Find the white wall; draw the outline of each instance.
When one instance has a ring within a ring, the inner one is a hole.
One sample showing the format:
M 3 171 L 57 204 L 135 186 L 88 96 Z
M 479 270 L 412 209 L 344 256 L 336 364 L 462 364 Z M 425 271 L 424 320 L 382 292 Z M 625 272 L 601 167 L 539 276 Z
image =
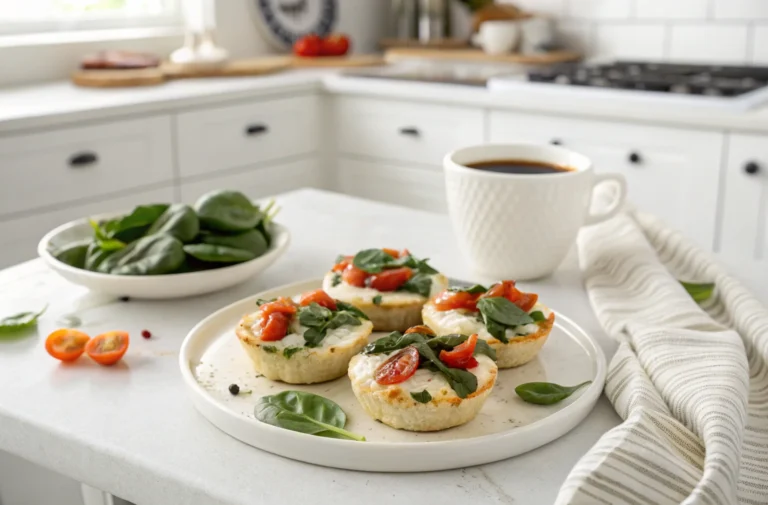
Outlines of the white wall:
M 564 40 L 594 56 L 600 56 L 662 60 L 768 64 L 768 1 L 764 0 L 499 0 L 508 1 L 528 10 L 545 12 L 562 19 L 560 23 Z

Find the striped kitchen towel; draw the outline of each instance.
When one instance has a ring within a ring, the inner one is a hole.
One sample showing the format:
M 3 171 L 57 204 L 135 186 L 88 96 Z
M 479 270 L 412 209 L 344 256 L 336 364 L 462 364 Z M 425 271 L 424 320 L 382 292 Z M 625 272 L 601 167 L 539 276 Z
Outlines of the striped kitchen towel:
M 625 422 L 606 433 L 576 465 L 560 490 L 556 504 L 632 504 L 643 505 L 692 504 L 768 504 L 768 310 L 705 254 L 679 234 L 650 217 L 630 211 L 608 221 L 582 230 L 578 242 L 581 267 L 593 309 L 606 332 L 619 341 L 619 348 L 609 365 L 605 393 Z M 715 282 L 715 295 L 698 305 L 677 281 Z

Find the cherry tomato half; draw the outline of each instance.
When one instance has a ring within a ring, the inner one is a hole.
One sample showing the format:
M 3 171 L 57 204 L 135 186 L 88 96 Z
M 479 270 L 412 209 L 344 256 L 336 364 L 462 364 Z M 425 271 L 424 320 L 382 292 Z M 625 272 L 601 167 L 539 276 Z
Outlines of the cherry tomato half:
M 477 334 L 473 334 L 464 342 L 455 347 L 450 351 L 442 350 L 439 355 L 439 359 L 452 368 L 456 368 L 467 369 L 476 367 L 479 364 L 473 355 L 477 342 L 478 337 Z
M 445 290 L 436 297 L 434 301 L 434 304 L 437 310 L 442 311 L 457 309 L 465 309 L 473 311 L 477 311 L 476 303 L 480 295 L 478 294 L 473 294 L 463 291 L 459 291 L 457 292 Z
M 405 332 L 405 334 L 417 333 L 430 336 L 435 336 L 435 332 L 429 327 L 424 325 L 418 325 L 408 328 Z
M 322 289 L 319 289 L 314 291 L 308 292 L 301 295 L 299 303 L 302 306 L 307 306 L 314 302 L 321 306 L 335 311 L 337 307 L 335 300 Z
M 277 341 L 283 339 L 287 333 L 290 320 L 288 316 L 281 312 L 273 312 L 267 318 L 262 320 L 262 324 L 261 341 Z
M 51 333 L 47 338 L 45 344 L 45 348 L 49 355 L 57 359 L 65 362 L 74 361 L 82 355 L 90 338 L 86 333 L 73 329 L 60 329 Z
M 384 270 L 377 274 L 372 275 L 370 279 L 369 286 L 374 289 L 381 292 L 386 292 L 395 291 L 404 284 L 412 277 L 413 273 L 411 269 L 406 267 Z
M 352 256 L 345 256 L 342 260 L 335 264 L 332 269 L 333 272 L 343 272 L 343 271 L 351 262 L 353 258 Z
M 266 321 L 272 313 L 282 313 L 288 316 L 292 316 L 297 312 L 297 308 L 289 298 L 281 297 L 275 301 L 262 304 L 259 310 L 262 320 L 262 328 L 266 323 Z
M 118 362 L 123 356 L 127 350 L 130 342 L 129 333 L 122 331 L 111 331 L 99 335 L 90 340 L 86 345 L 85 350 L 89 357 L 90 357 L 99 364 L 105 366 L 111 366 Z
M 349 264 L 342 273 L 342 277 L 343 281 L 352 286 L 359 287 L 365 287 L 365 282 L 369 274 L 351 264 Z
M 310 57 L 319 56 L 322 54 L 323 42 L 319 36 L 315 34 L 309 34 L 299 39 L 294 43 L 293 50 L 296 55 L 303 57 Z
M 519 308 L 528 313 L 535 305 L 538 299 L 538 295 L 531 293 L 522 293 L 519 299 L 514 302 Z
M 408 346 L 392 356 L 378 367 L 375 372 L 374 377 L 376 382 L 383 385 L 390 385 L 404 382 L 409 378 L 414 375 L 419 365 L 419 353 L 415 346 Z

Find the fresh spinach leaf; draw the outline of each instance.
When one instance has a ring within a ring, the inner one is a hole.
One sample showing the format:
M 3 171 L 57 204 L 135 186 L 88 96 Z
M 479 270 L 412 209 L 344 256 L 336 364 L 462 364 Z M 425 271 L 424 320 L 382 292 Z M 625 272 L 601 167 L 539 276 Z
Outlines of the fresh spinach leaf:
M 509 340 L 506 335 L 507 327 L 501 324 L 490 318 L 485 314 L 481 312 L 480 315 L 481 319 L 490 335 L 505 344 L 509 342 Z
M 9 316 L 0 319 L 0 335 L 14 333 L 19 331 L 28 329 L 36 325 L 39 317 L 43 315 L 47 309 L 47 304 L 43 309 L 38 312 L 24 312 Z
M 373 304 L 378 306 L 379 305 L 382 303 L 382 295 L 377 295 L 373 297 L 372 302 Z
M 437 355 L 442 350 L 450 351 L 455 347 L 465 342 L 469 337 L 465 335 L 452 334 L 432 338 L 427 341 L 427 345 L 429 345 Z M 485 355 L 487 356 L 495 361 L 497 359 L 496 352 L 485 340 L 478 338 L 473 355 Z
M 456 368 L 449 368 L 439 359 L 432 349 L 425 342 L 413 344 L 419 352 L 420 356 L 431 363 L 447 380 L 452 388 L 460 398 L 465 398 L 477 390 L 477 379 L 475 375 L 465 370 Z
M 387 353 L 402 349 L 415 343 L 423 343 L 427 341 L 424 335 L 417 333 L 403 334 L 399 332 L 393 332 L 388 335 L 380 338 L 366 345 L 362 351 L 366 354 L 374 354 Z
M 240 192 L 225 190 L 217 190 L 208 193 L 199 198 L 194 206 L 202 226 L 206 229 L 227 232 L 243 232 L 257 227 L 265 216 L 258 207 L 252 204 L 249 198 Z
M 470 294 L 481 294 L 486 292 L 488 288 L 478 284 L 466 288 L 460 287 L 452 287 L 447 290 L 454 292 L 466 292 Z
M 432 279 L 430 275 L 420 273 L 416 273 L 405 283 L 397 290 L 410 292 L 418 294 L 424 297 L 429 298 L 431 291 L 432 283 Z
M 261 347 L 265 352 L 270 353 L 275 353 L 277 352 L 277 348 L 274 346 L 266 346 L 262 345 Z
M 681 281 L 679 281 L 684 288 L 693 299 L 695 302 L 700 303 L 706 301 L 711 297 L 714 291 L 715 285 L 714 283 L 692 283 Z
M 160 233 L 166 233 L 185 243 L 193 241 L 198 234 L 200 229 L 200 222 L 195 212 L 190 206 L 183 204 L 172 204 L 152 223 L 145 235 L 152 235 Z
M 107 258 L 114 253 L 114 251 L 102 249 L 100 245 L 97 241 L 93 241 L 89 246 L 87 252 L 86 252 L 85 269 L 91 271 L 97 271 L 102 262 Z
M 332 280 L 331 278 L 331 283 L 332 287 L 335 287 L 341 284 L 342 280 L 341 274 L 337 273 L 333 273 Z
M 327 332 L 325 327 L 313 327 L 308 329 L 304 332 L 305 346 L 308 347 L 316 347 L 320 346 L 321 342 L 325 337 Z
M 346 415 L 339 405 L 324 397 L 310 393 L 298 391 L 285 391 L 278 394 L 260 398 L 255 407 L 255 416 L 257 420 L 278 427 L 308 434 L 360 441 L 365 441 L 365 437 L 343 430 L 346 423 Z
M 536 322 L 538 322 L 543 321 L 547 319 L 543 312 L 541 311 L 534 311 L 529 314 L 530 317 Z
M 288 347 L 283 350 L 283 355 L 286 359 L 290 359 L 293 355 L 302 349 L 301 347 Z
M 352 261 L 353 265 L 361 270 L 371 274 L 380 273 L 386 266 L 395 262 L 395 259 L 381 249 L 367 249 L 358 252 L 354 257 Z
M 104 230 L 98 223 L 93 220 L 88 221 L 94 230 L 94 240 L 101 250 L 110 252 L 122 249 L 127 245 L 120 240 L 110 237 L 109 233 Z
M 147 230 L 168 208 L 169 204 L 154 204 L 150 205 L 142 205 L 135 207 L 131 213 L 122 217 L 110 220 L 102 224 L 105 236 L 105 238 L 116 239 L 123 242 L 131 242 L 143 236 Z
M 534 321 L 530 315 L 504 297 L 492 297 L 490 298 L 481 298 L 477 303 L 477 307 L 480 312 L 497 322 L 510 327 L 533 323 Z
M 572 387 L 557 385 L 559 384 L 544 382 L 534 382 L 518 385 L 515 389 L 516 394 L 527 403 L 542 405 L 550 405 L 555 404 L 567 398 L 582 387 L 591 383 L 593 381 L 587 381 Z
M 237 234 L 222 234 L 204 231 L 200 236 L 200 242 L 207 244 L 224 246 L 248 251 L 252 253 L 257 257 L 263 255 L 268 249 L 268 243 L 265 237 L 260 231 L 254 229 Z
M 304 333 L 305 346 L 310 347 L 316 347 L 320 345 L 328 330 L 332 330 L 346 325 L 357 326 L 361 324 L 358 314 L 354 311 L 345 309 L 338 304 L 341 303 L 337 301 L 337 311 L 332 311 L 313 302 L 308 306 L 299 308 L 298 316 L 300 324 L 308 328 Z
M 255 229 L 262 234 L 268 247 L 271 245 L 272 240 L 271 231 L 270 233 L 271 226 L 270 226 L 274 219 L 280 211 L 280 207 L 277 206 L 275 200 L 270 200 L 263 209 L 260 210 L 264 216 Z
M 359 319 L 359 318 L 348 312 L 343 311 L 339 311 L 334 313 L 330 320 L 326 323 L 326 329 L 330 330 L 339 328 L 346 325 L 353 326 L 358 326 L 362 324 Z
M 349 312 L 356 316 L 365 320 L 369 320 L 369 317 L 362 311 L 353 305 L 339 300 L 335 300 L 338 310 L 341 310 Z
M 332 311 L 314 302 L 309 305 L 300 308 L 298 312 L 298 320 L 303 326 L 312 327 L 317 327 L 324 326 L 332 316 Z
M 275 299 L 277 298 L 273 298 L 271 299 L 257 299 L 256 301 L 256 305 L 260 307 L 261 306 L 267 303 L 269 303 L 277 300 Z
M 89 247 L 92 242 L 88 240 L 71 243 L 51 253 L 58 260 L 70 266 L 81 269 L 85 268 L 85 265 Z
M 202 261 L 213 263 L 240 263 L 252 260 L 256 257 L 252 252 L 240 249 L 217 245 L 205 244 L 188 244 L 183 246 L 183 251 L 187 254 Z
M 427 390 L 424 390 L 420 392 L 411 392 L 410 394 L 412 398 L 416 401 L 420 403 L 427 403 L 432 400 L 432 396 L 430 394 Z
M 185 257 L 182 243 L 174 237 L 164 234 L 146 236 L 131 243 L 124 248 L 110 255 L 101 262 L 97 268 L 98 272 L 118 275 L 158 275 L 167 274 L 175 271 L 183 264 Z

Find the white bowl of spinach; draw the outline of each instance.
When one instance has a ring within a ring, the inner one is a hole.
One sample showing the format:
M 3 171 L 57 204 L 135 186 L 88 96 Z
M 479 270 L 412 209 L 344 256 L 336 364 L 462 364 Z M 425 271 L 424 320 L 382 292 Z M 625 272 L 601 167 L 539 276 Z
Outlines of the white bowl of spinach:
M 181 204 L 158 204 L 142 205 L 125 214 L 95 216 L 70 222 L 49 232 L 38 244 L 38 254 L 51 268 L 69 281 L 99 292 L 121 296 L 158 299 L 190 296 L 217 291 L 245 281 L 267 268 L 286 250 L 290 242 L 290 235 L 287 229 L 273 221 L 277 209 L 270 203 L 262 209 L 238 191 L 217 190 L 204 195 L 192 206 Z

